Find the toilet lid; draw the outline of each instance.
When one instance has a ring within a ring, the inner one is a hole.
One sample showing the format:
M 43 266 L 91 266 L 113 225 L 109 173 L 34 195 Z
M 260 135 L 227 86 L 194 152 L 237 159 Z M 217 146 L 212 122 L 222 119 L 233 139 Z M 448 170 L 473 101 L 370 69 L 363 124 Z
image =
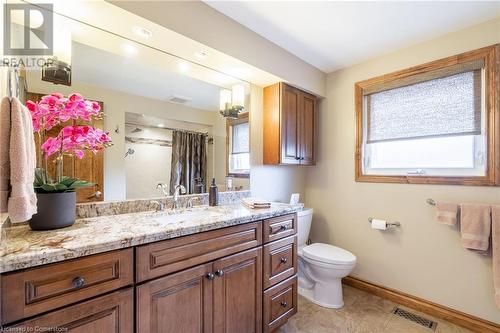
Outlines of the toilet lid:
M 338 247 L 332 245 L 320 243 L 314 243 L 314 244 L 307 246 L 303 248 L 303 255 L 307 258 L 325 263 L 335 264 L 340 265 L 346 265 L 354 263 L 356 261 L 356 257 L 348 251 Z

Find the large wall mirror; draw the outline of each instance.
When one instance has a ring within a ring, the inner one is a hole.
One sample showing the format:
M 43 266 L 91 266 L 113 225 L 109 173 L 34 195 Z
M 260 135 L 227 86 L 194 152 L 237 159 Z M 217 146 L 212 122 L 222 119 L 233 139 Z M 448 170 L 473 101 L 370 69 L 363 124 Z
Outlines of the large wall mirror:
M 44 69 L 27 67 L 21 71 L 21 98 L 37 102 L 42 96 L 55 92 L 67 96 L 73 93 L 79 93 L 86 99 L 99 102 L 105 115 L 96 125 L 108 131 L 114 145 L 95 155 L 87 151 L 82 159 L 72 156 L 65 156 L 63 166 L 66 175 L 95 182 L 96 186 L 77 192 L 79 202 L 103 201 L 158 197 L 171 194 L 176 184 L 183 184 L 189 193 L 205 192 L 213 177 L 220 190 L 249 190 L 250 156 L 248 103 L 250 87 L 248 83 L 198 64 L 193 63 L 166 52 L 77 21 L 54 14 L 56 61 L 49 67 Z M 54 173 L 53 162 L 49 158 L 47 169 Z M 233 107 L 235 98 L 239 100 L 238 109 Z M 220 112 L 221 108 L 227 111 L 224 116 Z M 147 30 L 138 33 L 148 34 Z

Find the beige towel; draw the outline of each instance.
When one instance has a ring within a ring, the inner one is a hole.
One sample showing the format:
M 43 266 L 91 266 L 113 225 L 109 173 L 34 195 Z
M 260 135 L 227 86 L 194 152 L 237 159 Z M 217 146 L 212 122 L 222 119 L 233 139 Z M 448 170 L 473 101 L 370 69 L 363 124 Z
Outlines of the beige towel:
M 437 217 L 437 221 L 440 223 L 448 225 L 456 225 L 457 221 L 458 207 L 458 205 L 453 203 L 443 202 L 438 201 L 436 204 Z
M 491 209 L 490 205 L 472 204 L 462 204 L 461 207 L 460 223 L 462 243 L 463 247 L 473 250 L 485 251 L 488 250 L 491 225 L 491 219 L 490 215 Z
M 7 205 L 9 193 L 10 179 L 10 160 L 9 156 L 10 136 L 10 99 L 6 97 L 2 99 L 0 106 L 0 213 L 4 213 L 7 212 Z
M 492 206 L 492 254 L 494 286 L 495 290 L 495 301 L 498 308 L 500 308 L 500 206 Z
M 35 143 L 34 141 L 32 121 L 30 111 L 16 98 L 12 98 L 11 103 L 11 124 L 10 147 L 9 153 L 10 161 L 10 177 L 11 191 L 8 203 L 8 211 L 11 222 L 15 223 L 29 220 L 37 211 L 37 201 L 33 186 L 36 163 Z

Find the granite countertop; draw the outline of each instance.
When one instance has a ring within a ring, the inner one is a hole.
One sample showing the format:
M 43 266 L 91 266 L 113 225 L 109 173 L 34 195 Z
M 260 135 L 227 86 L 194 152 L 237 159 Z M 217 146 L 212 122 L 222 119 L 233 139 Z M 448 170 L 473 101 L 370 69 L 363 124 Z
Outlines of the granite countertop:
M 143 212 L 78 219 L 72 227 L 48 231 L 33 231 L 26 225 L 3 226 L 0 230 L 0 273 L 7 272 L 104 252 L 148 243 L 235 225 L 241 224 L 298 211 L 302 209 L 302 205 L 293 205 L 278 203 L 273 203 L 269 209 L 249 209 L 239 204 L 226 205 L 214 207 L 202 206 L 184 210 L 180 213 L 174 213 L 170 210 L 162 212 Z

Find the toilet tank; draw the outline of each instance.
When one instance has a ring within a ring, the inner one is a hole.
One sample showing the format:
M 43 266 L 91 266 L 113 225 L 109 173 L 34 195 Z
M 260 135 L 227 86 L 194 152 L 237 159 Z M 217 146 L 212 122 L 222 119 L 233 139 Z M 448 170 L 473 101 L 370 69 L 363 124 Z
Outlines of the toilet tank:
M 311 208 L 305 208 L 301 211 L 297 212 L 298 222 L 297 220 L 298 228 L 298 244 L 299 248 L 304 245 L 306 245 L 309 236 L 312 220 L 313 213 L 313 209 Z

